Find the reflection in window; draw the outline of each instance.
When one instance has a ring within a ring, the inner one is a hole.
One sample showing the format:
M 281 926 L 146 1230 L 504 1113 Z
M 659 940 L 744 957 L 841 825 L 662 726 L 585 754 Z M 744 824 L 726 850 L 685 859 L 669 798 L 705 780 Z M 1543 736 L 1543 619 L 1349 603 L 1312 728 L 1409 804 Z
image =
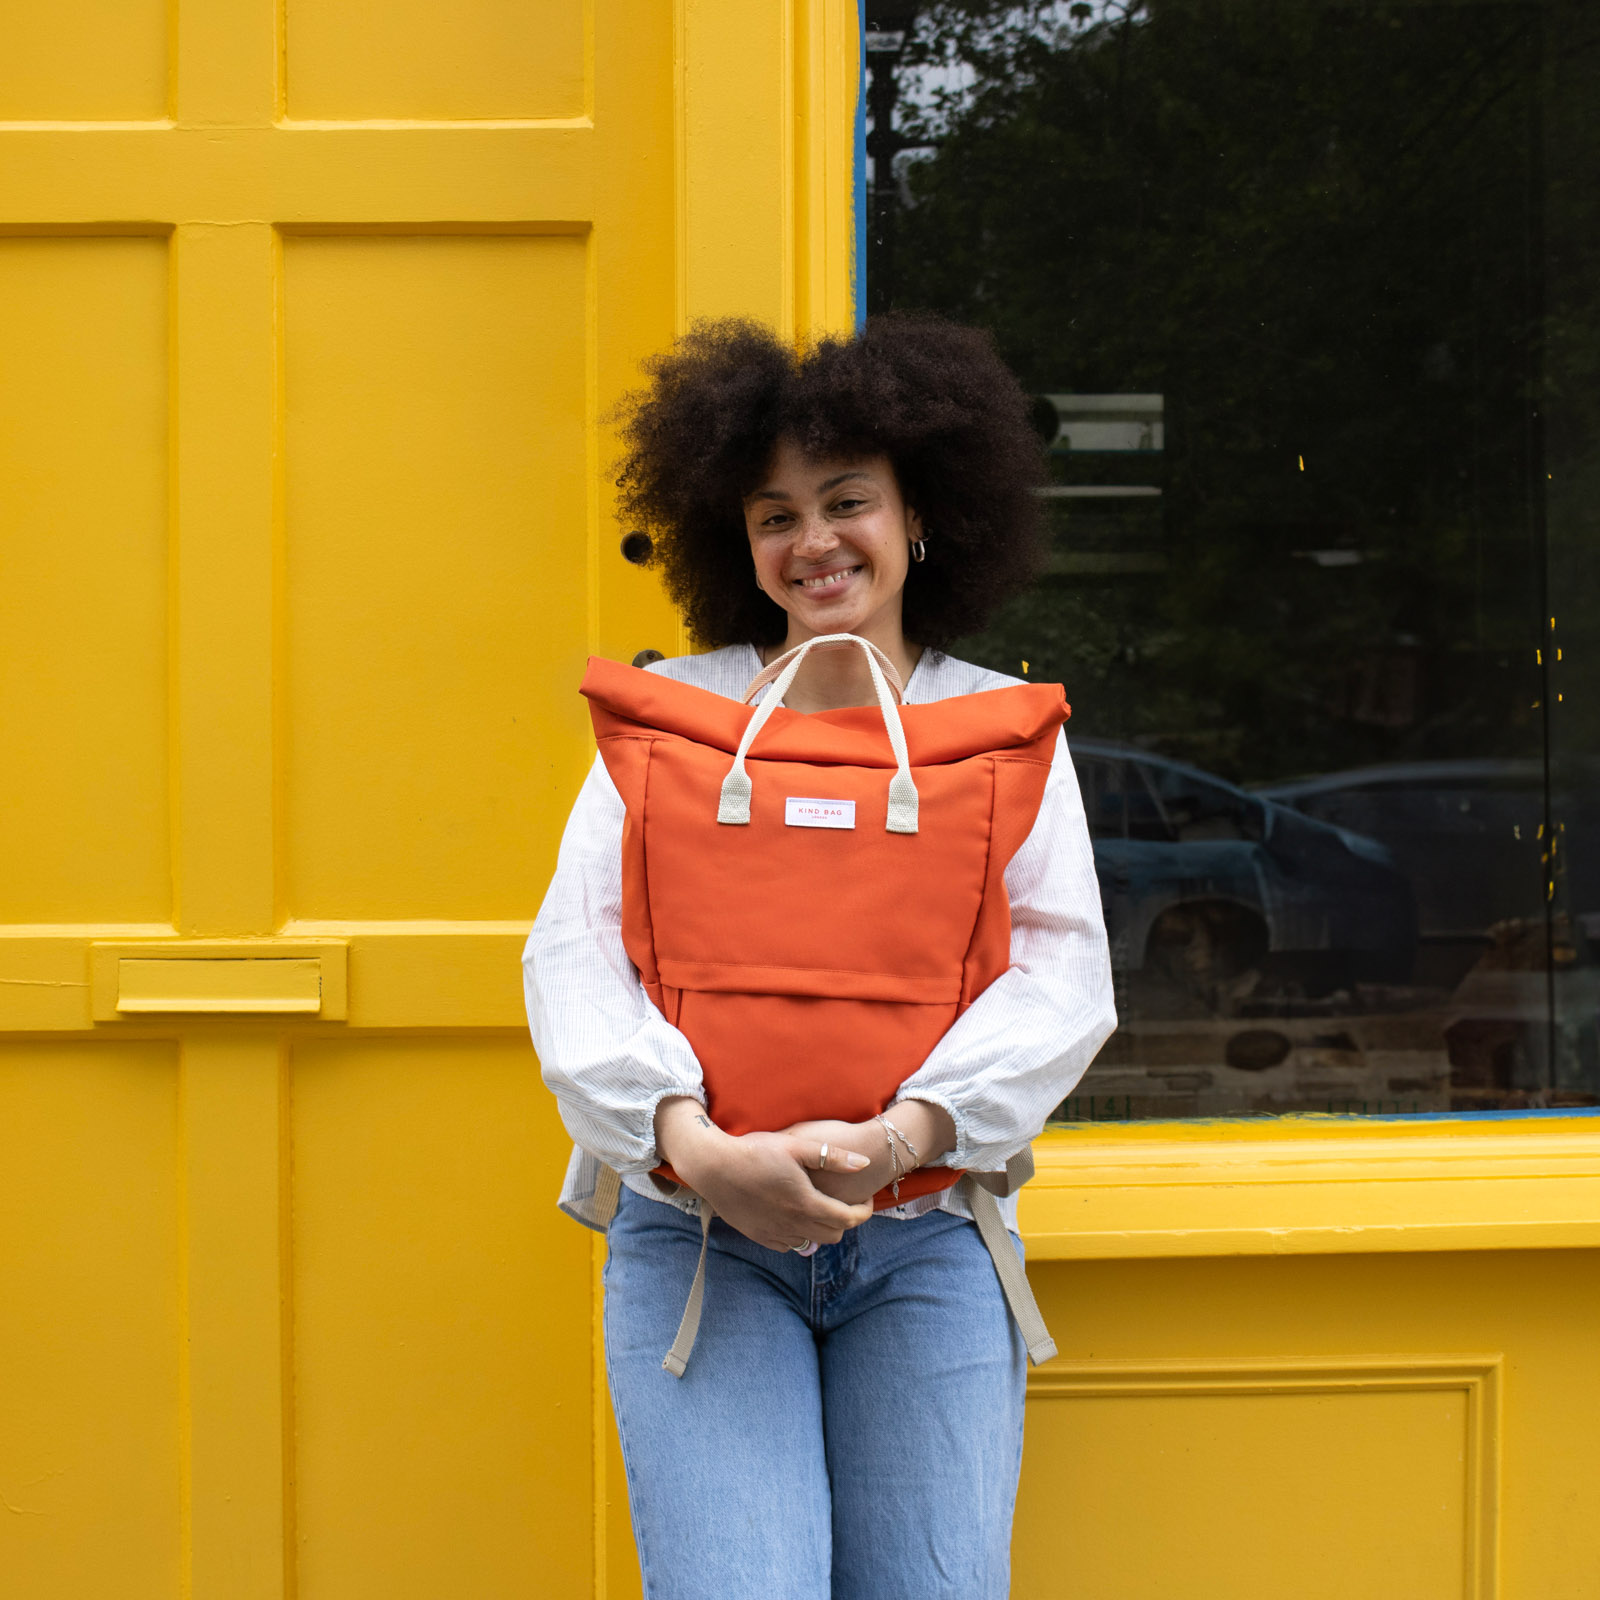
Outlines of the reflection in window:
M 1030 390 L 1050 463 L 1051 562 L 1039 585 L 960 652 L 1012 673 L 1064 682 L 1116 969 L 1122 1024 L 1062 1116 L 1120 1118 L 1302 1109 L 1394 1113 L 1600 1104 L 1600 817 L 1599 735 L 1580 670 L 1600 644 L 1600 314 L 1600 9 L 1577 0 L 1007 0 L 869 0 L 870 307 L 927 307 L 989 327 Z

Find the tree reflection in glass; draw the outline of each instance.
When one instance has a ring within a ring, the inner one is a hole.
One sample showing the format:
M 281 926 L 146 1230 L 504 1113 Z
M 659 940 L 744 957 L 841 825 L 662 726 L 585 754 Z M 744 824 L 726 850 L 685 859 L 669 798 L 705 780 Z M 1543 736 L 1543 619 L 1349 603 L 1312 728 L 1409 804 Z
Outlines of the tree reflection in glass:
M 987 327 L 1030 388 L 1052 460 L 1053 561 L 1042 583 L 962 652 L 1003 670 L 1065 682 L 1117 967 L 1124 1024 L 1063 1114 L 1116 1117 L 1304 1109 L 1406 1112 L 1600 1104 L 1592 934 L 1600 938 L 1600 867 L 1589 866 L 1595 742 L 1577 685 L 1595 610 L 1596 399 L 1600 378 L 1600 249 L 1592 178 L 1600 151 L 1600 16 L 1583 4 L 1224 0 L 1005 5 L 971 1 L 890 9 L 899 42 L 870 56 L 876 177 L 866 278 L 874 307 L 929 307 Z

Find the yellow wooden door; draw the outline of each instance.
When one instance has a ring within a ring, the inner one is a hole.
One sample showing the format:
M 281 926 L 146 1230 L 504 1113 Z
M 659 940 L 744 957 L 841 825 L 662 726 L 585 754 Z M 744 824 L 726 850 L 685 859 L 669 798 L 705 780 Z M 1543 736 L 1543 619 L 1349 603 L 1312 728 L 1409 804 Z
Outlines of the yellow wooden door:
M 517 961 L 590 747 L 577 684 L 585 654 L 679 648 L 678 629 L 652 579 L 623 561 L 608 498 L 606 412 L 648 353 L 699 311 L 748 311 L 793 329 L 848 322 L 855 18 L 839 0 L 399 0 L 377 7 L 350 0 L 17 0 L 0 15 L 0 1408 L 0 1591 L 26 1598 L 565 1596 L 627 1591 L 631 1558 L 618 1523 L 595 1335 L 596 1243 L 553 1209 L 567 1145 L 525 1039 Z

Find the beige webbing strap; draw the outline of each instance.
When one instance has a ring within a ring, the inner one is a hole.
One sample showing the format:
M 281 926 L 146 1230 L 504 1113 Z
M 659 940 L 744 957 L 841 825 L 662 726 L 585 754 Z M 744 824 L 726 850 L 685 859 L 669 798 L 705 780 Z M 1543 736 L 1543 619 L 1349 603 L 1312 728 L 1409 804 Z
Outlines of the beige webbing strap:
M 1026 1146 L 1008 1160 L 1003 1172 L 970 1171 L 968 1175 L 974 1183 L 997 1197 L 1004 1198 L 1019 1191 L 1035 1174 L 1035 1164 L 1031 1146 Z
M 975 1222 L 992 1258 L 1006 1300 L 1026 1346 L 1029 1359 L 1035 1366 L 1056 1356 L 1057 1348 L 1049 1334 L 993 1194 L 972 1180 L 970 1173 L 962 1181 Z
M 621 1185 L 620 1173 L 602 1163 L 592 1198 L 592 1211 L 596 1224 L 603 1230 L 607 1229 L 618 1207 Z
M 876 656 L 882 653 L 862 637 L 849 634 L 815 636 L 784 657 L 787 663 L 772 685 L 772 692 L 761 702 L 747 722 L 730 767 L 720 787 L 717 820 L 719 824 L 745 826 L 751 823 L 752 780 L 745 764 L 753 742 L 782 701 L 810 650 L 826 648 L 841 644 L 862 648 L 896 763 L 896 771 L 888 786 L 885 831 L 915 835 L 919 830 L 919 797 L 911 771 L 903 725 L 891 689 Z
M 662 1367 L 675 1377 L 682 1378 L 697 1337 L 703 1304 L 709 1229 L 713 1214 L 710 1202 L 701 1196 L 699 1203 L 701 1219 L 702 1241 L 698 1264 L 682 1319 L 671 1348 L 663 1359 Z
M 750 682 L 742 698 L 743 703 L 749 704 L 757 692 L 781 676 L 800 646 L 781 655 L 759 672 Z M 897 703 L 903 701 L 904 685 L 893 662 L 879 647 L 866 640 L 860 640 L 876 658 Z M 849 648 L 850 640 L 844 636 L 833 636 L 834 642 L 820 647 L 824 649 Z

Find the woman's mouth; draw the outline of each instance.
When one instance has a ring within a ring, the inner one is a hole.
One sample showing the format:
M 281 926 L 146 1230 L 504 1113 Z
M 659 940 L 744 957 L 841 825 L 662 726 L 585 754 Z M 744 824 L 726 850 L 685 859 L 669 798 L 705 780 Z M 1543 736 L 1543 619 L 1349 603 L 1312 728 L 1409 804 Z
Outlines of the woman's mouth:
M 852 578 L 863 570 L 864 563 L 795 580 L 794 584 L 812 598 L 826 598 L 844 588 Z

